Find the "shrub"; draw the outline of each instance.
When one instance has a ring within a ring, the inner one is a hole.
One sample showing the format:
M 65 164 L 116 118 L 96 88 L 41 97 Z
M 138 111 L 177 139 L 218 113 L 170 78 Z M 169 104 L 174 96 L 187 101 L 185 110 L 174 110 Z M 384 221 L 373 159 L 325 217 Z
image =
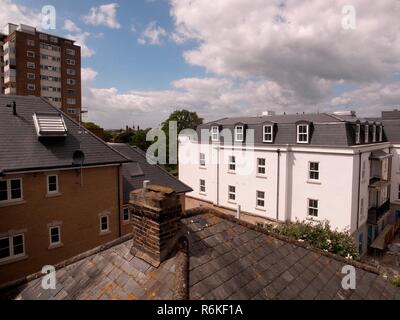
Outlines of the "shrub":
M 399 288 L 400 288 L 400 276 L 396 276 L 392 278 L 390 282 L 395 286 Z
M 298 222 L 274 225 L 270 224 L 261 225 L 271 233 L 284 236 L 296 241 L 303 242 L 315 248 L 326 251 L 351 259 L 358 259 L 358 252 L 353 237 L 347 232 L 340 232 L 336 230 L 332 230 L 328 222 Z

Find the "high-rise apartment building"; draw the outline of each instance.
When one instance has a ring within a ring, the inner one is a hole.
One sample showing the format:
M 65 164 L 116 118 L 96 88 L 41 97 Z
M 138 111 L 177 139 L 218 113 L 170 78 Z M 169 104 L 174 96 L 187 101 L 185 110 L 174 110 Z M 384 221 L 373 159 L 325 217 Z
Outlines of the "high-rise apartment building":
M 8 23 L 5 28 L 3 37 L 0 34 L 0 42 L 3 68 L 4 78 L 2 77 L 0 89 L 2 94 L 11 95 L 20 95 L 27 96 L 31 95 L 44 97 L 54 105 L 78 120 L 81 109 L 81 49 L 71 40 L 41 32 L 32 27 L 25 25 L 17 25 Z

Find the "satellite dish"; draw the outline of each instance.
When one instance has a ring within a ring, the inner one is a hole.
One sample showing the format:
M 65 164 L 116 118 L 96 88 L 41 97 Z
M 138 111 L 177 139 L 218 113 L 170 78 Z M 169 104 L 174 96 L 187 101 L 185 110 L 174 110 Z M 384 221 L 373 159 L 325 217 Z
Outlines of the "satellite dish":
M 84 162 L 85 158 L 85 156 L 82 150 L 75 150 L 73 154 L 73 164 L 76 165 L 80 165 L 82 166 Z

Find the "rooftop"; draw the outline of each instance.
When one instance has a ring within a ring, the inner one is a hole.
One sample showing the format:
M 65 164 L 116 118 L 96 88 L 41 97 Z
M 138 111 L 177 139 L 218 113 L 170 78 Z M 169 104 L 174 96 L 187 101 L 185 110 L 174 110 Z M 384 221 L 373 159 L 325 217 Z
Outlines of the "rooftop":
M 313 250 L 309 250 L 303 246 L 276 238 L 250 227 L 244 223 L 206 212 L 182 219 L 189 232 L 190 252 L 190 299 L 338 299 L 342 300 L 353 299 L 400 299 L 400 291 L 380 276 L 359 264 L 351 263 L 356 266 L 356 290 L 346 290 L 341 287 L 342 276 L 341 271 L 343 266 L 351 262 Z M 163 262 L 158 269 L 131 255 L 130 251 L 132 239 L 120 244 L 88 256 L 79 261 L 57 270 L 57 290 L 43 290 L 40 284 L 42 279 L 33 280 L 5 294 L 2 298 L 34 299 L 171 299 L 173 287 L 176 260 L 174 256 Z
M 153 184 L 169 187 L 178 193 L 185 193 L 193 190 L 189 187 L 170 174 L 164 169 L 161 166 L 148 163 L 145 152 L 138 148 L 127 144 L 109 143 L 108 145 L 115 149 L 126 157 L 134 162 L 125 164 L 124 164 L 122 169 L 123 181 L 123 202 L 126 203 L 129 201 L 129 193 L 133 190 L 143 188 L 143 181 L 148 180 Z
M 1 151 L 0 160 L 0 169 L 4 172 L 12 172 L 24 170 L 36 170 L 69 167 L 73 166 L 73 155 L 75 151 L 79 150 L 83 151 L 85 157 L 84 166 L 129 162 L 131 161 L 115 150 L 111 148 L 105 143 L 90 132 L 82 127 L 67 115 L 51 104 L 44 99 L 39 97 L 11 96 L 0 95 L 0 147 Z M 56 117 L 62 116 L 63 124 L 66 128 L 67 132 L 63 137 L 38 137 L 35 125 L 35 115 L 44 114 Z M 13 115 L 13 110 L 6 105 L 12 105 L 15 100 L 16 106 L 16 115 Z

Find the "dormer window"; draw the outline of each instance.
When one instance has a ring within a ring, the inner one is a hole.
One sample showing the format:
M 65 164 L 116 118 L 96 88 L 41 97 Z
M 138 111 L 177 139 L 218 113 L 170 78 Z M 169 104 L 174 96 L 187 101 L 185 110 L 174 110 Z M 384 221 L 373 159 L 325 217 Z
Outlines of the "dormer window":
M 361 136 L 361 126 L 362 125 L 358 124 L 356 126 L 356 144 L 360 144 L 361 140 L 360 138 Z
M 211 129 L 211 137 L 212 141 L 216 142 L 219 141 L 219 130 L 218 126 L 213 126 Z
M 243 125 L 239 125 L 235 127 L 235 141 L 238 142 L 243 142 L 244 138 L 244 129 Z
M 305 143 L 303 144 L 309 143 L 309 125 L 307 124 L 299 124 L 301 125 L 297 125 L 297 143 Z
M 379 127 L 379 142 L 382 142 L 383 140 L 383 127 L 381 124 Z
M 372 142 L 374 142 L 375 144 L 376 140 L 376 125 L 373 125 L 372 138 Z
M 263 128 L 263 142 L 273 142 L 273 125 L 264 125 Z
M 369 125 L 365 125 L 365 143 L 368 143 L 369 141 Z

